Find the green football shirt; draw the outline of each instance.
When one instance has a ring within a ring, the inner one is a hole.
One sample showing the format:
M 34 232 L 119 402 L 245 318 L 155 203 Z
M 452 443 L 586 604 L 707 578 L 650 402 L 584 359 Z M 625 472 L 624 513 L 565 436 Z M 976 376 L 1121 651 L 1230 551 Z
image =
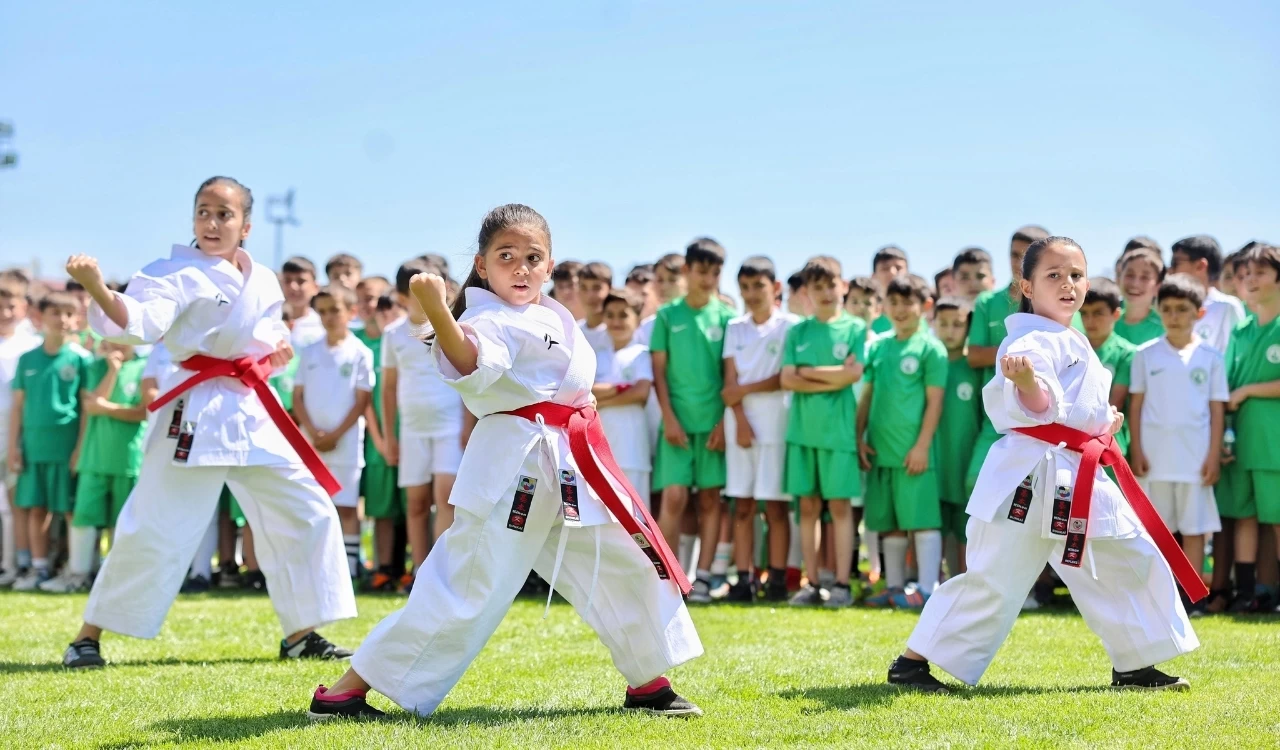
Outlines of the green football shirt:
M 895 336 L 884 336 L 873 341 L 868 350 L 865 381 L 873 386 L 868 423 L 867 441 L 876 452 L 875 465 L 883 467 L 902 468 L 907 454 L 915 444 L 919 436 L 926 404 L 926 387 L 946 388 L 948 373 L 948 362 L 945 346 L 930 334 L 919 331 L 902 342 Z
M 972 368 L 963 356 L 948 361 L 946 389 L 944 396 L 943 408 L 934 442 L 935 457 L 937 461 L 940 496 L 943 501 L 952 504 L 966 505 L 968 498 L 965 485 L 966 476 L 984 414 L 979 371 Z
M 788 418 L 787 442 L 794 445 L 854 453 L 857 449 L 855 430 L 856 420 L 856 406 L 855 389 L 860 388 L 860 382 L 848 388 L 818 393 L 793 392 Z M 835 318 L 826 323 L 811 316 L 794 325 L 786 334 L 782 366 L 815 367 L 842 365 L 851 354 L 862 362 L 867 334 L 866 322 L 841 310 Z
M 721 395 L 723 384 L 722 358 L 724 334 L 731 319 L 736 316 L 736 312 L 717 298 L 713 298 L 697 310 L 689 306 L 683 297 L 660 308 L 655 319 L 650 344 L 650 352 L 665 352 L 667 356 L 666 379 L 672 408 L 683 429 L 688 433 L 699 434 L 711 432 L 723 418 L 724 406 Z
M 55 354 L 49 354 L 42 345 L 19 356 L 11 388 L 24 391 L 22 447 L 26 463 L 66 462 L 74 450 L 79 431 L 80 397 L 92 356 L 75 342 L 67 342 Z
M 143 456 L 143 440 L 147 422 L 126 422 L 107 415 L 89 416 L 77 470 L 82 473 L 137 477 L 140 472 Z M 139 406 L 141 398 L 141 379 L 147 362 L 146 358 L 135 358 L 121 364 L 109 401 L 120 406 Z M 98 359 L 89 366 L 85 386 L 86 390 L 95 390 L 107 375 L 108 367 L 106 359 Z
M 1113 385 L 1129 386 L 1131 375 L 1131 365 L 1136 346 L 1114 332 L 1095 352 L 1102 364 L 1113 376 Z M 1129 443 L 1129 427 L 1127 418 L 1121 430 L 1116 436 L 1116 440 L 1121 450 L 1127 454 Z M 1123 411 L 1127 411 L 1128 403 L 1127 398 Z
M 1163 325 L 1157 310 L 1153 306 L 1146 317 L 1133 325 L 1126 322 L 1123 315 L 1117 322 L 1113 332 L 1118 335 L 1136 347 L 1163 335 L 1164 331 Z
M 1240 322 L 1233 331 L 1229 342 L 1226 356 L 1228 383 L 1232 391 L 1246 385 L 1280 380 L 1280 317 L 1264 325 L 1260 325 L 1256 317 L 1250 317 Z M 1249 470 L 1280 471 L 1280 452 L 1275 446 L 1280 434 L 1280 398 L 1247 398 L 1233 417 L 1236 436 L 1236 454 L 1243 468 Z

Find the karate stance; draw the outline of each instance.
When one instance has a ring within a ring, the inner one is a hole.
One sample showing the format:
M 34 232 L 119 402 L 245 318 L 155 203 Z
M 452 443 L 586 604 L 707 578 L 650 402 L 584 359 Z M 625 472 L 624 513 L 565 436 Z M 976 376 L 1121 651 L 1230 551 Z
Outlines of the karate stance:
M 195 246 L 174 245 L 171 257 L 152 262 L 134 276 L 123 294 L 108 291 L 95 259 L 80 254 L 69 259 L 66 270 L 94 299 L 89 311 L 90 326 L 107 340 L 134 345 L 163 341 L 177 364 L 159 384 L 161 396 L 148 407 L 156 413 L 146 440 L 141 474 L 118 519 L 113 547 L 92 588 L 80 633 L 64 654 L 63 665 L 72 668 L 103 667 L 99 641 L 102 630 L 149 639 L 158 633 L 213 516 L 224 483 L 233 491 L 256 534 L 258 559 L 285 636 L 280 647 L 280 658 L 345 658 L 351 655 L 314 632 L 318 626 L 357 615 L 338 516 L 326 493 L 337 493 L 338 485 L 295 426 L 266 382 L 273 368 L 284 366 L 292 357 L 288 331 L 281 319 L 283 296 L 274 271 L 255 263 L 240 245 L 250 232 L 251 192 L 233 179 L 215 176 L 199 187 L 194 207 Z
M 945 693 L 948 688 L 929 673 L 929 660 L 969 686 L 976 684 L 1010 631 L 1028 592 L 1047 559 L 1068 587 L 1088 626 L 1100 637 L 1113 664 L 1113 688 L 1188 689 L 1187 680 L 1162 673 L 1154 665 L 1191 651 L 1199 646 L 1179 596 L 1174 576 L 1194 602 L 1208 592 L 1138 485 L 1112 437 L 1123 424 L 1123 415 L 1107 403 L 1112 379 L 1082 334 L 1069 327 L 1073 315 L 1082 307 L 1088 287 L 1084 252 L 1071 238 L 1051 237 L 1031 243 L 1022 263 L 1023 312 L 1008 317 L 1008 334 L 998 351 L 999 372 L 983 389 L 984 408 L 1002 437 L 988 453 L 969 503 L 967 571 L 939 587 L 926 605 L 905 651 L 889 668 L 889 683 Z M 1113 466 L 1121 486 L 1109 479 L 1099 464 Z
M 351 669 L 330 687 L 320 686 L 314 693 L 309 714 L 312 719 L 382 716 L 364 700 L 370 687 L 416 715 L 430 715 L 465 672 L 503 618 L 532 568 L 558 590 L 596 632 L 629 685 L 623 707 L 667 715 L 698 715 L 701 710 L 675 693 L 663 673 L 703 653 L 683 599 L 690 586 L 642 502 L 614 460 L 590 398 L 596 358 L 568 309 L 540 293 L 552 270 L 550 233 L 544 218 L 527 206 L 512 204 L 491 210 L 481 226 L 473 268 L 452 311 L 446 306 L 444 279 L 430 273 L 414 275 L 410 287 L 429 320 L 414 332 L 429 342 L 444 380 L 460 393 L 468 410 L 479 418 L 464 455 L 449 501 L 455 507 L 455 521 L 431 549 L 405 607 L 380 622 L 354 655 Z

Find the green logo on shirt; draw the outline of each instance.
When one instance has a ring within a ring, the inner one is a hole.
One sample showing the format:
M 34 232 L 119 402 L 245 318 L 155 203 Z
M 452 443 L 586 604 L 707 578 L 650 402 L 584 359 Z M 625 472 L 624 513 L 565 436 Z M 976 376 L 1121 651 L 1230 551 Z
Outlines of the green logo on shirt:
M 76 378 L 77 368 L 72 365 L 66 365 L 59 369 L 59 376 L 63 382 L 71 382 Z
M 1207 371 L 1202 368 L 1196 368 L 1191 371 L 1190 376 L 1193 383 L 1197 385 L 1202 385 L 1207 381 L 1208 375 Z
M 131 382 L 123 384 L 123 392 L 126 397 L 130 397 L 134 396 L 137 391 L 137 384 Z
M 900 363 L 900 371 L 904 374 L 911 375 L 917 372 L 920 364 L 918 358 L 914 356 L 905 356 Z
M 775 340 L 767 343 L 766 348 L 767 353 L 771 356 L 775 356 L 779 353 L 780 349 L 779 343 Z
M 849 345 L 845 342 L 836 342 L 833 347 L 832 353 L 835 358 L 839 360 L 845 359 L 849 353 Z
M 1274 364 L 1280 364 L 1280 344 L 1272 344 L 1266 351 L 1266 357 L 1269 363 Z
M 344 363 L 340 368 L 340 373 L 341 377 L 346 378 L 350 376 L 352 372 L 353 368 L 350 363 Z
M 723 329 L 719 326 L 711 326 L 706 330 L 706 334 L 709 341 L 716 342 L 722 340 L 723 336 Z
M 956 394 L 957 398 L 968 403 L 973 397 L 974 389 L 971 383 L 961 383 L 957 385 Z

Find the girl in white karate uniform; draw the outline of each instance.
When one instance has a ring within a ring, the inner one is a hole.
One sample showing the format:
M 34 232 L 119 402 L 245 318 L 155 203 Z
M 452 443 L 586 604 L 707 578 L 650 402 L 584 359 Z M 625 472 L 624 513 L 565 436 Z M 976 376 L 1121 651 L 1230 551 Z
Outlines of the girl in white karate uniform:
M 195 245 L 174 245 L 171 257 L 154 261 L 134 276 L 123 294 L 107 290 L 95 259 L 81 254 L 70 258 L 66 271 L 90 293 L 89 325 L 107 340 L 136 345 L 164 341 L 176 364 L 159 383 L 161 396 L 148 407 L 154 412 L 146 442 L 141 474 L 118 519 L 112 550 L 93 585 L 80 633 L 64 654 L 63 666 L 79 669 L 104 666 L 98 643 L 103 630 L 141 638 L 156 637 L 213 516 L 224 484 L 232 489 L 259 538 L 258 557 L 283 632 L 280 658 L 344 658 L 351 655 L 314 632 L 318 626 L 357 615 L 338 518 L 329 497 L 338 487 L 266 384 L 271 368 L 284 366 L 293 355 L 281 316 L 283 297 L 275 272 L 254 262 L 240 245 L 250 232 L 251 192 L 232 178 L 214 177 L 202 184 L 196 195 L 194 217 Z
M 1113 664 L 1113 687 L 1186 690 L 1188 681 L 1161 672 L 1153 666 L 1199 646 L 1176 588 L 1181 583 L 1193 599 L 1204 595 L 1204 587 L 1134 481 L 1111 436 L 1122 426 L 1123 416 L 1107 403 L 1112 379 L 1083 335 L 1069 326 L 1088 289 L 1084 252 L 1072 239 L 1051 236 L 1030 245 L 1022 263 L 1023 312 L 1008 317 L 1008 335 L 998 350 L 999 372 L 982 390 L 986 412 L 1003 437 L 989 452 L 968 505 L 967 571 L 943 584 L 928 601 L 904 652 L 889 669 L 889 683 L 944 693 L 947 687 L 929 673 L 929 661 L 968 685 L 976 684 L 1011 629 L 1027 593 L 1048 560 L 1068 587 L 1087 625 L 1100 637 Z M 1088 456 L 1089 451 L 1115 469 L 1125 486 L 1124 492 Z M 1091 478 L 1080 469 L 1086 462 L 1095 465 Z
M 416 715 L 431 715 L 499 625 L 532 568 L 555 587 L 599 635 L 629 686 L 623 707 L 668 715 L 699 715 L 699 709 L 675 693 L 663 673 L 703 653 L 683 599 L 690 587 L 648 513 L 612 457 L 590 399 L 596 357 L 566 307 L 540 293 L 552 270 L 550 233 L 544 218 L 527 206 L 512 204 L 491 210 L 481 227 L 474 267 L 452 312 L 445 305 L 445 280 L 434 274 L 415 275 L 410 286 L 430 322 L 415 333 L 429 341 L 444 380 L 460 393 L 468 410 L 480 418 L 466 449 L 449 502 L 455 507 L 455 521 L 431 549 L 405 607 L 384 619 L 357 650 L 350 670 L 330 687 L 320 686 L 312 697 L 310 717 L 317 720 L 341 716 L 382 716 L 364 700 L 370 687 Z

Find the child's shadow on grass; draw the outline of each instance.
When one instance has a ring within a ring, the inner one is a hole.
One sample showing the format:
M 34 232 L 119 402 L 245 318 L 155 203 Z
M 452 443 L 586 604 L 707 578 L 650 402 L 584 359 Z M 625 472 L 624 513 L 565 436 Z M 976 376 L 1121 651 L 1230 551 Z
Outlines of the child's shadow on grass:
M 277 659 L 265 655 L 261 657 L 238 657 L 207 659 L 182 659 L 172 657 L 135 661 L 110 662 L 107 669 L 115 669 L 137 667 L 218 665 L 235 664 L 263 664 L 274 663 Z M 57 662 L 33 663 L 0 661 L 0 674 L 37 673 L 49 673 L 56 672 L 71 673 L 75 671 L 67 669 Z M 93 674 L 99 670 L 83 670 L 89 674 Z
M 901 697 L 925 695 L 917 691 L 880 682 L 839 686 L 829 686 L 787 690 L 777 694 L 784 699 L 803 699 L 815 701 L 824 704 L 818 711 L 845 711 L 871 708 L 891 703 Z M 958 685 L 951 687 L 948 694 L 929 697 L 941 701 L 965 700 L 993 697 L 1012 697 L 1022 695 L 1035 695 L 1059 692 L 1081 693 L 1103 691 L 1111 688 L 1098 685 L 1071 687 L 994 686 L 972 687 Z

